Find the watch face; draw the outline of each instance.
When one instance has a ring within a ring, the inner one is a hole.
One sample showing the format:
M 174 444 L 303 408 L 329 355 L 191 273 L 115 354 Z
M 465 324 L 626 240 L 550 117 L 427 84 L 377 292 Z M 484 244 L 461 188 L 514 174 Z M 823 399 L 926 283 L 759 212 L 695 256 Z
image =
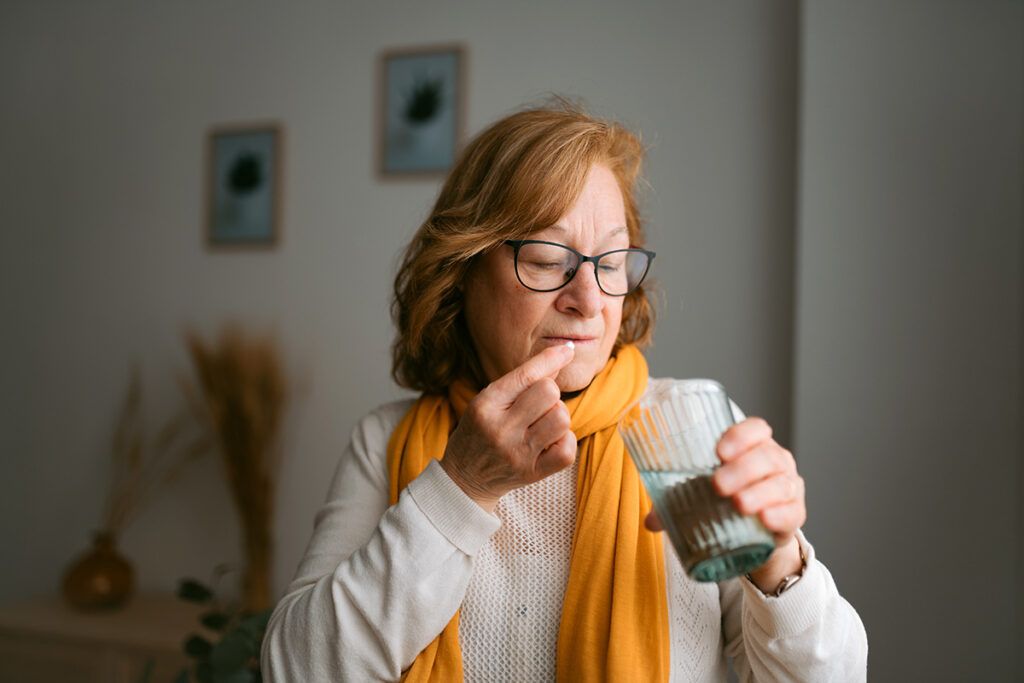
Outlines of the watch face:
M 798 573 L 787 576 L 782 580 L 776 589 L 771 595 L 777 597 L 790 588 L 801 579 L 807 567 L 807 557 L 805 553 L 804 547 L 800 544 L 800 555 L 802 563 Z

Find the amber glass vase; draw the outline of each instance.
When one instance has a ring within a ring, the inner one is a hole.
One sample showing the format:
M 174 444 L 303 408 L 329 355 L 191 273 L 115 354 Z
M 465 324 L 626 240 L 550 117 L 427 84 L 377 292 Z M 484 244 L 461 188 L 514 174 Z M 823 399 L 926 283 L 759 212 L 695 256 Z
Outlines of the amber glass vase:
M 74 561 L 65 573 L 62 586 L 64 596 L 68 603 L 80 610 L 114 609 L 125 604 L 131 596 L 134 588 L 134 572 L 130 563 L 118 553 L 114 536 L 106 532 L 96 532 L 93 537 L 93 547 Z

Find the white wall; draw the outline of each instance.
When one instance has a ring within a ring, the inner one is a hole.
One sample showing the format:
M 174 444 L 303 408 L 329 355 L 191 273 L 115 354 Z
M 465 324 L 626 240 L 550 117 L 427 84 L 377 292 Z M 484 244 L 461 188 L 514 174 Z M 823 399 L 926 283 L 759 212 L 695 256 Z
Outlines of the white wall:
M 1024 665 L 1013 674 L 1022 639 L 1019 620 L 1024 571 L 1018 554 L 1024 535 L 1021 513 L 1022 397 L 1022 222 L 1024 97 L 1024 5 L 1018 2 L 838 3 L 805 3 L 803 29 L 795 437 L 809 494 L 809 533 L 835 573 L 840 588 L 861 613 L 869 633 L 871 679 L 886 681 L 1019 681 Z
M 797 12 L 795 2 L 747 3 L 481 3 L 468 1 L 425 3 L 202 3 L 6 3 L 0 6 L 0 299 L 3 315 L 0 355 L 8 368 L 0 386 L 0 532 L 10 550 L 3 565 L 0 600 L 55 590 L 62 570 L 99 521 L 105 483 L 106 446 L 131 359 L 143 361 L 154 423 L 174 405 L 174 373 L 187 367 L 178 330 L 187 322 L 209 332 L 229 317 L 280 331 L 288 359 L 304 386 L 286 434 L 287 460 L 280 479 L 275 587 L 281 591 L 298 562 L 335 463 L 355 420 L 377 403 L 399 395 L 388 376 L 388 296 L 396 255 L 430 207 L 438 182 L 378 182 L 373 173 L 374 63 L 381 49 L 462 40 L 469 51 L 468 129 L 472 131 L 551 90 L 587 98 L 596 113 L 618 117 L 641 130 L 651 147 L 647 209 L 665 303 L 651 363 L 655 373 L 720 377 L 748 412 L 764 414 L 787 435 L 789 415 Z M 266 254 L 210 254 L 200 238 L 203 135 L 212 123 L 280 119 L 286 128 L 284 229 L 281 248 Z M 238 559 L 237 529 L 217 465 L 212 460 L 192 470 L 130 529 L 122 542 L 144 588 L 169 590 L 184 575 L 208 576 L 216 562 Z

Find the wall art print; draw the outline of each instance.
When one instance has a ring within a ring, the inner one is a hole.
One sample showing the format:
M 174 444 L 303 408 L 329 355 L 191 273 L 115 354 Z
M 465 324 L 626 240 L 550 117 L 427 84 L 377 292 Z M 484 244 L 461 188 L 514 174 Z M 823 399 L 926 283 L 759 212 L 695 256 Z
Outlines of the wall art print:
M 282 127 L 275 123 L 264 124 L 220 126 L 213 128 L 208 135 L 206 226 L 207 244 L 212 247 L 266 247 L 276 245 L 279 239 L 281 207 L 281 185 Z
M 464 124 L 464 94 L 465 49 L 458 44 L 414 49 L 392 50 L 383 53 L 380 60 L 378 134 L 378 169 L 381 176 L 386 177 L 443 174 L 452 167 Z

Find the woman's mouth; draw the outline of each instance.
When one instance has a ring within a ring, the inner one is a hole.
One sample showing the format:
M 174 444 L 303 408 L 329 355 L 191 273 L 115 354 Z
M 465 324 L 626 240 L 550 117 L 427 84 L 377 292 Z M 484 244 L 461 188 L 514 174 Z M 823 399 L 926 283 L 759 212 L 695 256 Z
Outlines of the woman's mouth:
M 548 345 L 563 344 L 571 340 L 576 345 L 592 343 L 596 341 L 598 337 L 588 336 L 542 336 L 542 342 Z

